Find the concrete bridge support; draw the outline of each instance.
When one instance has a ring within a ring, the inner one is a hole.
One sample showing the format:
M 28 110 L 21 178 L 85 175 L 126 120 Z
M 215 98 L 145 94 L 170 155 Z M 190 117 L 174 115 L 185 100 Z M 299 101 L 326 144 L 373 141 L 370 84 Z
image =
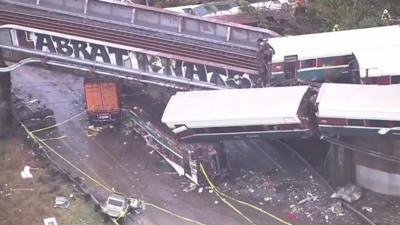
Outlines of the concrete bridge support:
M 329 149 L 325 164 L 326 168 L 327 176 L 328 180 L 335 186 L 342 186 L 354 181 L 354 171 L 353 156 L 353 152 L 345 147 L 332 144 L 329 144 Z M 341 138 L 342 142 L 347 140 L 344 140 Z
M 10 72 L 4 73 L 0 73 L 0 137 L 4 135 L 10 131 L 11 127 L 11 76 Z M 6 67 L 6 65 L 3 59 L 3 55 L 0 48 L 0 67 Z
M 340 140 L 358 148 L 361 152 L 363 148 L 375 151 L 387 156 L 391 160 L 376 157 L 376 156 L 350 150 L 343 146 L 331 144 L 326 163 L 326 169 L 329 180 L 335 185 L 341 186 L 351 182 L 355 183 L 367 189 L 383 194 L 396 196 L 400 196 L 400 139 L 393 137 L 386 137 L 382 136 L 378 137 L 349 137 L 347 138 L 341 137 Z
M 386 160 L 359 153 L 354 153 L 354 160 L 356 180 L 358 184 L 366 188 L 382 194 L 400 196 L 400 161 L 395 160 L 391 161 Z M 353 144 L 360 146 L 364 146 L 375 150 L 388 156 L 400 159 L 400 139 L 393 137 L 379 137 L 375 138 L 353 138 Z

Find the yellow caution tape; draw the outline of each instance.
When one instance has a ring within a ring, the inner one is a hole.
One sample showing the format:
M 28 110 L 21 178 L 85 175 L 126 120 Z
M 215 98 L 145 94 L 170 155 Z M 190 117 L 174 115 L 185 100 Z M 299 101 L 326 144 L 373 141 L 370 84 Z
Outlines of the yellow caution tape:
M 32 131 L 29 132 L 35 133 L 47 130 L 52 128 L 57 127 L 66 123 L 70 121 L 75 119 L 80 116 L 85 112 L 87 111 L 85 110 L 76 115 L 60 123 L 55 124 L 51 126 L 39 129 Z
M 34 136 L 33 131 L 29 131 L 25 125 L 20 121 L 19 121 L 21 125 L 27 133 L 35 142 L 39 142 L 43 145 L 50 151 L 60 158 L 73 168 L 93 182 L 112 194 L 114 191 L 110 188 L 108 187 L 104 184 L 92 177 L 88 174 L 76 166 L 71 162 L 67 159 L 61 155 L 54 149 L 42 140 L 35 135 Z M 149 202 L 148 202 L 143 203 L 147 206 L 149 206 L 180 219 L 199 225 L 207 225 L 207 224 L 188 218 L 177 214 L 166 209 Z M 58 124 L 58 125 L 65 124 L 65 123 L 74 119 L 81 115 L 84 111 L 79 114 L 73 117 L 69 118 L 69 119 Z M 113 224 L 118 224 L 117 221 L 120 218 L 116 219 L 112 219 Z M 36 132 L 42 131 L 47 129 L 51 129 L 49 128 L 51 127 L 35 131 Z
M 68 138 L 67 137 L 66 135 L 61 135 L 63 136 L 58 137 L 43 139 L 40 140 L 44 141 L 59 140 L 64 138 Z
M 106 190 L 110 192 L 113 190 L 100 182 L 93 178 L 71 162 L 65 158 L 50 146 L 42 140 L 36 136 L 35 135 L 35 139 L 42 144 L 49 150 L 60 158 L 73 168 L 82 174 L 93 182 Z
M 190 219 L 179 215 L 172 212 L 168 210 L 156 205 L 151 203 L 146 202 L 144 203 L 146 206 L 150 206 L 166 213 L 178 218 L 195 224 L 202 225 L 206 225 L 206 224 Z
M 211 188 L 217 193 L 226 198 L 244 205 L 254 209 L 265 214 L 283 224 L 288 225 L 292 225 L 292 224 L 260 208 L 251 204 L 234 198 L 218 190 L 211 181 L 208 176 L 202 164 L 200 162 L 200 169 L 202 172 Z

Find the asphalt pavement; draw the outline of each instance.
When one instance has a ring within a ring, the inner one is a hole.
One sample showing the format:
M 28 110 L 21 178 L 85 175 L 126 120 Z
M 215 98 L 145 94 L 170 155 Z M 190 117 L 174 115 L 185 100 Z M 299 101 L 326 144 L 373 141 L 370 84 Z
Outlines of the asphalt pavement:
M 191 185 L 187 179 L 180 177 L 153 151 L 147 147 L 142 139 L 136 133 L 126 134 L 115 128 L 108 128 L 98 132 L 88 130 L 87 116 L 84 112 L 80 117 L 60 126 L 55 130 L 38 134 L 43 138 L 66 137 L 45 141 L 57 152 L 90 176 L 106 186 L 157 205 L 185 217 L 206 225 L 242 225 L 251 223 L 223 203 L 215 194 L 205 189 L 200 193 L 196 190 L 189 192 L 183 190 Z M 273 146 L 260 141 L 250 144 L 243 142 L 226 142 L 232 161 L 233 173 L 224 180 L 217 182 L 220 188 L 240 199 L 252 202 L 256 206 L 272 212 L 292 224 L 363 224 L 353 214 L 345 212 L 343 216 L 334 215 L 329 211 L 332 201 L 327 198 L 327 192 L 308 172 L 301 172 L 306 169 L 288 153 L 282 153 Z M 12 73 L 12 87 L 25 91 L 52 109 L 58 122 L 62 122 L 84 111 L 83 79 L 64 72 L 59 72 L 23 66 Z M 128 224 L 165 225 L 191 225 L 195 223 L 168 214 L 152 207 L 148 207 L 143 213 L 128 220 Z M 256 224 L 265 225 L 284 224 L 266 215 L 258 212 L 253 209 L 234 204 Z M 74 176 L 81 177 L 96 197 L 105 199 L 107 192 L 61 160 L 57 161 Z M 280 185 L 275 185 L 271 192 L 267 192 L 266 181 L 272 184 L 281 182 Z M 298 202 L 307 197 L 309 192 L 319 200 L 312 198 L 299 205 Z M 264 179 L 257 180 L 257 176 Z

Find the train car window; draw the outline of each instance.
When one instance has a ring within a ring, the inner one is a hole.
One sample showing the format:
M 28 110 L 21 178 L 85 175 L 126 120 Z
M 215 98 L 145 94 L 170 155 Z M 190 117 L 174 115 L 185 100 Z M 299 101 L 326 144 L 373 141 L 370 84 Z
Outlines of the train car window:
M 399 84 L 400 82 L 400 75 L 396 75 L 398 76 L 392 76 L 391 79 L 391 84 Z
M 268 130 L 273 130 L 273 126 L 268 126 L 258 125 L 260 126 L 254 125 L 256 126 L 239 126 L 227 127 L 223 127 L 203 128 L 205 129 L 199 128 L 192 129 L 190 130 L 194 133 L 192 134 L 212 133 L 230 133 L 251 132 L 260 132 Z M 278 127 L 283 128 L 285 129 L 283 130 L 292 130 L 299 129 L 301 125 L 297 124 L 284 124 L 286 125 L 281 125 Z
M 390 122 L 389 121 L 379 120 L 369 120 L 369 126 L 374 127 L 391 127 L 390 124 Z
M 364 126 L 364 120 L 350 119 L 348 119 L 347 122 L 348 125 L 351 126 Z
M 272 72 L 282 72 L 283 70 L 283 63 L 273 63 L 272 66 Z
M 349 62 L 347 56 L 336 56 L 334 57 L 319 58 L 318 61 L 318 65 L 316 66 L 321 67 L 332 66 L 345 65 L 349 64 Z
M 393 127 L 400 127 L 400 121 L 391 121 L 392 124 L 390 125 Z
M 300 67 L 301 69 L 308 68 L 312 68 L 317 66 L 317 64 L 316 59 L 307 59 L 309 60 L 304 60 L 300 62 Z

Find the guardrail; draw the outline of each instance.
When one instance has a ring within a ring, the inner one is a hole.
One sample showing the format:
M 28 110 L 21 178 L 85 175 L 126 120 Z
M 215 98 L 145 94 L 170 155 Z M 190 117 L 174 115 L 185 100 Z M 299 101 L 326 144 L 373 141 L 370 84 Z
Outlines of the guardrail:
M 158 31 L 180 35 L 195 37 L 230 44 L 240 45 L 244 47 L 255 47 L 256 39 L 264 37 L 276 37 L 281 35 L 269 30 L 232 23 L 228 23 L 206 18 L 172 12 L 166 10 L 129 3 L 112 0 L 0 0 L 2 2 L 44 10 L 50 10 L 54 12 L 82 17 L 90 19 L 99 20 L 104 22 L 117 23 L 130 26 L 141 27 Z

